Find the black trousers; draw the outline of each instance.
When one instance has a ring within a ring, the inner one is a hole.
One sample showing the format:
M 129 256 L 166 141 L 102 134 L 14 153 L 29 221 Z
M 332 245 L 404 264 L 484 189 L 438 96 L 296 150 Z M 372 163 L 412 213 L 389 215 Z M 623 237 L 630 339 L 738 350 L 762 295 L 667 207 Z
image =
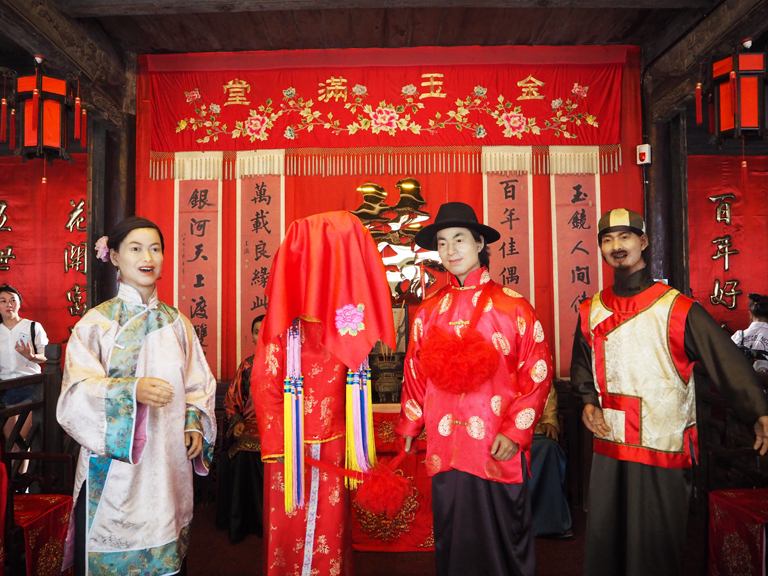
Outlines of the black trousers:
M 264 466 L 261 460 L 261 453 L 240 450 L 231 459 L 226 452 L 222 452 L 219 462 L 219 468 L 217 514 L 217 529 L 229 529 L 230 543 L 236 543 L 242 540 L 250 533 L 263 537 L 263 500 Z
M 87 499 L 86 483 L 84 482 L 80 490 L 75 508 L 75 547 L 74 570 L 75 576 L 84 576 L 87 574 L 86 553 L 86 521 Z M 185 556 L 177 576 L 187 576 L 186 563 L 186 558 Z
M 521 484 L 507 484 L 491 481 L 459 470 L 451 470 L 432 477 L 433 521 L 434 525 L 436 563 L 438 576 L 533 576 L 535 572 L 535 554 L 531 508 L 526 477 Z M 523 470 L 527 469 L 523 458 Z
M 589 492 L 589 506 L 585 541 L 584 576 L 679 576 L 682 572 L 689 501 L 691 490 L 691 469 L 669 469 L 632 462 L 627 462 L 596 454 L 593 458 Z

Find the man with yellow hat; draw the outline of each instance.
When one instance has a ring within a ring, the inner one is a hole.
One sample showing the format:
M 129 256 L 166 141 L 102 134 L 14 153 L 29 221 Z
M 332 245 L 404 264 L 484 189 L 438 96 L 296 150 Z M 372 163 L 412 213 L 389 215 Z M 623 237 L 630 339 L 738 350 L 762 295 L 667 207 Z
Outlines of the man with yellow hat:
M 697 456 L 696 408 L 693 364 L 698 361 L 741 419 L 755 428 L 756 440 L 754 447 L 761 455 L 768 452 L 768 404 L 746 359 L 712 317 L 699 304 L 663 283 L 653 281 L 642 253 L 648 245 L 644 219 L 636 212 L 618 208 L 602 215 L 598 225 L 598 241 L 604 261 L 614 269 L 614 284 L 582 303 L 574 342 L 571 369 L 571 386 L 584 399 L 583 422 L 594 435 L 594 456 L 591 475 L 584 564 L 584 576 L 674 576 L 682 572 L 691 481 L 690 469 Z

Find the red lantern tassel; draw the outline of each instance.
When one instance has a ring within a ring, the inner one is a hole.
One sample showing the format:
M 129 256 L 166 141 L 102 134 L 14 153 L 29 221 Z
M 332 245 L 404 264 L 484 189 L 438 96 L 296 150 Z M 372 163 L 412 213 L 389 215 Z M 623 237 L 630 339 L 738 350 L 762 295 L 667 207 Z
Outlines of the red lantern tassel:
M 741 169 L 742 185 L 742 189 L 746 196 L 748 178 L 748 169 L 747 162 L 745 154 L 745 140 L 742 135 L 742 156 Z
M 736 84 L 736 75 L 735 71 L 731 71 L 729 77 L 730 90 L 731 100 L 731 113 L 735 119 L 736 113 L 736 99 L 737 95 Z
M 696 86 L 696 121 L 697 125 L 701 125 L 703 122 L 703 118 L 702 89 L 702 85 L 699 81 Z
M 42 185 L 45 186 L 47 185 L 46 168 L 46 160 L 44 156 L 43 158 L 43 170 Z
M 75 100 L 75 109 L 74 116 L 75 120 L 74 125 L 74 139 L 79 140 L 81 136 L 81 122 L 77 121 L 81 118 L 81 101 L 78 96 Z
M 33 111 L 32 118 L 32 130 L 36 132 L 38 128 L 39 114 L 39 91 L 36 87 L 33 91 L 32 107 Z
M 82 122 L 81 126 L 80 139 L 80 144 L 83 149 L 87 148 L 87 130 L 88 126 L 87 119 L 87 110 L 84 108 L 82 108 L 81 120 Z
M 0 142 L 5 142 L 7 139 L 7 99 L 3 97 L 0 107 Z
M 16 110 L 12 108 L 10 118 L 9 143 L 9 147 L 11 151 L 15 151 L 16 131 Z

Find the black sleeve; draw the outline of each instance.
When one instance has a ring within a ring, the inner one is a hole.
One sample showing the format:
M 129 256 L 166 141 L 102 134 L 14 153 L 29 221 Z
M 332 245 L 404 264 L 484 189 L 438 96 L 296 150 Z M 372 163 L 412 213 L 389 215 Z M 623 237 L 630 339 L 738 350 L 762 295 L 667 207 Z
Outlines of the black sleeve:
M 694 303 L 689 312 L 686 321 L 684 341 L 685 350 L 690 360 L 699 362 L 704 368 L 717 390 L 742 421 L 752 426 L 760 416 L 768 415 L 768 401 L 759 384 L 756 374 L 751 365 L 730 338 L 711 316 L 698 303 Z
M 571 386 L 573 392 L 581 397 L 583 404 L 590 404 L 600 407 L 597 391 L 594 382 L 594 376 L 592 370 L 592 350 L 581 329 L 581 321 L 580 316 L 577 316 L 577 323 L 574 338 L 572 353 L 570 372 Z

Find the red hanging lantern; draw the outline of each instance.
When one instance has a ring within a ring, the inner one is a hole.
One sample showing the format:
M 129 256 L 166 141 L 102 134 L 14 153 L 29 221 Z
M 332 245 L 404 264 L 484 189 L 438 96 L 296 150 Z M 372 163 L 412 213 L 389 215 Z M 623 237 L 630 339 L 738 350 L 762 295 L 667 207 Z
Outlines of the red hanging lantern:
M 36 75 L 17 78 L 17 103 L 21 118 L 21 155 L 28 157 L 60 157 L 64 159 L 71 159 L 65 148 L 66 126 L 66 109 L 67 81 L 44 75 L 41 68 L 43 57 L 36 56 Z
M 739 53 L 714 63 L 712 68 L 715 104 L 715 132 L 718 137 L 728 138 L 754 135 L 762 137 L 765 131 L 764 78 L 766 70 L 766 59 L 764 53 Z

